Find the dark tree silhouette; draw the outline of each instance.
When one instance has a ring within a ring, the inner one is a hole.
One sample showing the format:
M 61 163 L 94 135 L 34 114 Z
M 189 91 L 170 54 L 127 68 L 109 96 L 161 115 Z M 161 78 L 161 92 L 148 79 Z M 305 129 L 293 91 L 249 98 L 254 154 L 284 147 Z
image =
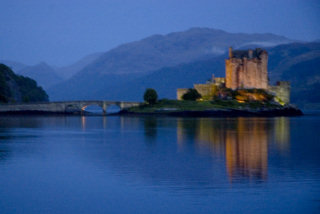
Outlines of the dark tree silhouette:
M 158 97 L 157 93 L 154 89 L 150 88 L 146 89 L 146 90 L 144 94 L 144 100 L 149 104 L 155 104 L 157 101 Z
M 194 101 L 200 98 L 201 98 L 201 96 L 196 89 L 189 88 L 191 89 L 188 89 L 187 93 L 185 93 L 182 97 L 183 100 L 192 100 Z

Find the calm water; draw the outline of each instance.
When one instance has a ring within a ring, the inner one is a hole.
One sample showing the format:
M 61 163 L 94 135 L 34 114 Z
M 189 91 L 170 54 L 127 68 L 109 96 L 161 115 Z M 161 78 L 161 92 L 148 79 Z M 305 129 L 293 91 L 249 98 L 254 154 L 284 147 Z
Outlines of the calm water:
M 222 213 L 320 213 L 320 116 L 311 115 L 297 118 L 197 118 L 109 117 L 20 117 L 0 117 L 0 213 Z

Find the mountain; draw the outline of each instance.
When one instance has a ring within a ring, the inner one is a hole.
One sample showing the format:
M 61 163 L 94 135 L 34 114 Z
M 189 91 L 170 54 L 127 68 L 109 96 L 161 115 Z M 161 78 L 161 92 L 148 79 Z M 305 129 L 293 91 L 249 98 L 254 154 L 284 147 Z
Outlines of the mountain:
M 72 76 L 102 55 L 102 53 L 95 53 L 84 57 L 76 62 L 70 65 L 62 67 L 57 67 L 51 66 L 43 62 L 32 66 L 17 62 L 8 60 L 0 60 L 0 63 L 6 64 L 8 66 L 17 73 L 26 76 L 30 77 L 38 81 L 44 88 L 48 88 L 70 78 Z
M 0 103 L 21 102 L 29 102 L 44 101 L 48 101 L 48 96 L 42 88 L 37 85 L 36 81 L 27 77 L 20 76 L 15 74 L 9 67 L 3 64 L 0 64 Z
M 62 67 L 59 67 L 55 68 L 57 74 L 63 78 L 64 80 L 68 79 L 74 75 L 76 73 L 81 70 L 89 64 L 96 60 L 98 58 L 103 54 L 101 53 L 95 53 L 86 56 L 74 63 L 70 65 Z
M 22 69 L 28 66 L 29 65 L 26 65 L 22 63 L 14 61 L 8 60 L 0 60 L 0 63 L 4 64 L 11 68 L 12 70 L 17 71 Z
M 225 77 L 225 67 L 224 60 L 228 55 L 221 55 L 223 56 L 208 58 L 210 59 L 200 60 L 195 62 L 183 64 L 177 66 L 169 67 L 162 68 L 144 76 L 118 86 L 117 88 L 106 87 L 102 90 L 96 92 L 93 96 L 99 99 L 107 99 L 116 100 L 120 97 L 124 100 L 133 101 L 138 100 L 142 100 L 142 96 L 146 88 L 155 88 L 160 98 L 165 98 L 176 99 L 176 92 L 177 88 L 192 88 L 194 83 L 203 83 L 210 79 L 213 73 L 217 77 Z M 112 93 L 107 95 L 102 92 L 105 91 L 112 91 Z
M 73 99 L 95 99 L 102 95 L 106 98 L 110 97 L 114 97 L 114 93 L 110 93 L 110 89 L 116 90 L 125 83 L 151 73 L 159 69 L 166 67 L 171 67 L 190 62 L 207 59 L 224 54 L 229 46 L 236 48 L 259 44 L 259 46 L 273 46 L 291 42 L 293 41 L 284 37 L 271 34 L 254 34 L 230 33 L 219 30 L 204 28 L 193 28 L 183 32 L 172 33 L 165 35 L 157 35 L 151 36 L 142 40 L 122 45 L 103 54 L 68 80 L 52 87 L 48 90 L 50 95 L 54 100 Z M 122 94 L 118 94 L 117 99 L 123 99 Z
M 46 89 L 62 81 L 63 79 L 56 73 L 55 69 L 43 62 L 32 66 L 28 66 L 16 71 L 18 74 L 29 77 L 36 80 L 40 86 L 41 85 L 44 88 Z

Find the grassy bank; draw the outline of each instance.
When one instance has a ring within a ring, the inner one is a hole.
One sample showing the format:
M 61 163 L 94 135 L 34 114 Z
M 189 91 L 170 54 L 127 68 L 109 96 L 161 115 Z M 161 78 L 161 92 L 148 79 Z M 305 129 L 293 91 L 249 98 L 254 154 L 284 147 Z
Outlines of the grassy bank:
M 129 112 L 144 113 L 150 113 L 162 111 L 168 112 L 185 111 L 197 111 L 218 110 L 228 109 L 241 110 L 249 110 L 268 109 L 272 109 L 281 107 L 280 105 L 272 103 L 252 102 L 244 103 L 240 103 L 235 100 L 226 100 L 204 101 L 187 101 L 169 100 L 165 99 L 163 100 L 159 100 L 156 104 L 150 105 L 146 104 L 138 107 L 133 107 L 127 110 Z

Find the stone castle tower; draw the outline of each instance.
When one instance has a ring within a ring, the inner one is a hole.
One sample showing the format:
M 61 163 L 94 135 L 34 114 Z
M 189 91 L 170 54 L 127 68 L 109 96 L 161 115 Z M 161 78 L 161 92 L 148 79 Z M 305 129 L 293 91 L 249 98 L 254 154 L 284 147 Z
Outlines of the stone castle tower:
M 242 51 L 239 50 L 235 51 L 229 48 L 229 59 L 225 59 L 226 67 L 226 87 L 234 90 L 242 88 L 248 89 L 253 88 L 264 89 L 268 89 L 268 74 L 267 69 L 268 59 L 268 55 L 266 51 L 259 48 L 254 50 Z

